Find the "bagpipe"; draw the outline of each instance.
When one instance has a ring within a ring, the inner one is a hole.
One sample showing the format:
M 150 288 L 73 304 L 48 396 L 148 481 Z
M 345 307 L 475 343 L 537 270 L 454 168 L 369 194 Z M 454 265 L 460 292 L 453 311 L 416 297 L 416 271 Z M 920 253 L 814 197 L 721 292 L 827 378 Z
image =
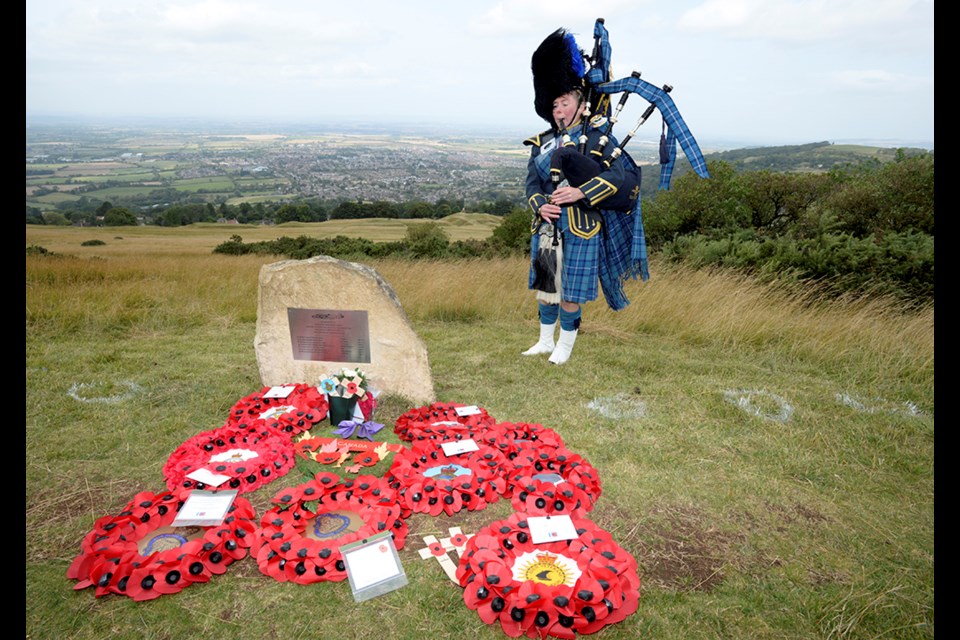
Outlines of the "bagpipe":
M 608 169 L 624 155 L 626 146 L 657 108 L 663 117 L 660 145 L 660 189 L 668 189 L 676 159 L 676 146 L 678 142 L 696 173 L 705 179 L 710 176 L 698 145 L 669 94 L 673 88 L 670 84 L 658 87 L 642 79 L 639 71 L 633 71 L 629 77 L 610 81 L 610 63 L 612 51 L 604 19 L 597 18 L 594 28 L 594 47 L 591 55 L 581 54 L 589 67 L 583 75 L 584 94 L 584 108 L 578 144 L 574 144 L 568 132 L 562 131 L 563 141 L 551 159 L 551 178 L 556 175 L 555 185 L 565 178 L 569 184 L 579 187 Z M 608 152 L 606 148 L 612 135 L 612 130 L 631 94 L 638 94 L 650 102 L 634 127 L 620 143 Z M 631 159 L 626 166 L 624 181 L 618 188 L 617 192 L 603 201 L 603 209 L 631 210 L 638 195 L 640 169 Z M 591 124 L 591 116 L 603 129 L 593 149 L 587 148 L 588 128 Z M 614 111 L 610 110 L 610 95 L 622 93 Z M 597 106 L 592 114 L 591 109 L 594 100 Z

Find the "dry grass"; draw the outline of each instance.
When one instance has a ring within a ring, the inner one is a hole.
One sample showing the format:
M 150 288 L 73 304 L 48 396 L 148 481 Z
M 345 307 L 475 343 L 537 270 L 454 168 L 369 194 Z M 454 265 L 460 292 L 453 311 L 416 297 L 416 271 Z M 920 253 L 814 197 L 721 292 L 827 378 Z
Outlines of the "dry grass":
M 588 304 L 573 360 L 564 367 L 546 367 L 541 359 L 517 356 L 537 335 L 536 307 L 525 285 L 525 258 L 488 261 L 381 261 L 371 264 L 392 285 L 428 351 L 438 399 L 482 405 L 500 420 L 538 422 L 554 429 L 601 473 L 604 490 L 591 517 L 637 558 L 644 583 L 640 612 L 599 634 L 609 639 L 660 638 L 933 638 L 933 470 L 934 348 L 933 309 L 902 309 L 890 300 L 868 298 L 828 301 L 809 289 L 759 282 L 727 273 L 655 267 L 649 283 L 628 283 L 632 306 L 615 314 L 599 303 Z M 253 347 L 259 269 L 279 258 L 212 255 L 221 228 L 104 230 L 27 228 L 27 241 L 73 257 L 26 258 L 27 386 L 26 406 L 27 632 L 30 638 L 176 637 L 356 637 L 503 638 L 500 628 L 483 624 L 436 566 L 418 559 L 418 537 L 458 525 L 469 533 L 510 512 L 506 501 L 461 517 L 410 519 L 411 534 L 401 555 L 411 586 L 357 606 L 345 584 L 283 585 L 261 575 L 248 557 L 219 578 L 147 604 L 72 591 L 65 570 L 95 518 L 115 512 L 138 490 L 160 490 L 165 457 L 189 436 L 220 426 L 233 401 L 260 388 Z M 116 395 L 127 380 L 138 385 L 129 400 L 108 404 L 84 403 L 70 396 L 72 385 L 83 383 L 88 394 Z M 409 406 L 401 398 L 385 398 L 378 419 L 389 425 Z M 751 412 L 725 398 L 726 389 L 756 389 Z M 260 513 L 279 486 L 269 485 L 249 497 Z M 780 397 L 794 408 L 789 420 L 769 419 L 779 408 Z M 94 231 L 104 234 L 105 247 L 79 247 Z M 867 406 L 836 401 L 839 391 L 849 392 Z M 590 406 L 597 398 L 617 411 L 603 415 Z M 905 400 L 920 409 L 904 412 Z
M 302 235 L 319 238 L 330 238 L 340 235 L 365 238 L 375 242 L 399 241 L 406 237 L 408 227 L 432 222 L 425 219 L 359 219 L 355 220 L 338 220 L 320 223 L 301 223 L 293 222 L 273 226 L 200 223 L 184 227 L 139 226 L 135 227 L 58 227 L 39 225 L 26 225 L 26 245 L 40 245 L 53 252 L 82 257 L 156 256 L 161 255 L 188 256 L 208 255 L 218 245 L 228 240 L 233 235 L 239 235 L 247 242 L 271 241 L 284 236 L 295 237 Z M 488 238 L 502 218 L 488 214 L 467 214 L 457 213 L 436 221 L 446 232 L 451 241 Z M 89 247 L 79 246 L 85 240 L 100 240 L 107 244 Z
M 905 309 L 895 300 L 869 297 L 834 300 L 822 299 L 815 288 L 760 282 L 745 276 L 719 271 L 697 271 L 682 267 L 670 267 L 653 273 L 649 283 L 628 282 L 626 288 L 632 304 L 621 312 L 613 312 L 601 301 L 586 305 L 584 316 L 586 327 L 618 338 L 648 332 L 667 334 L 679 340 L 723 345 L 729 348 L 774 348 L 788 357 L 800 357 L 847 368 L 852 374 L 866 366 L 902 375 L 933 371 L 934 317 L 933 306 L 919 310 Z M 396 290 L 413 318 L 454 318 L 464 314 L 480 318 L 536 322 L 536 308 L 525 285 L 526 258 L 515 258 L 490 261 L 430 262 L 383 261 L 375 264 Z

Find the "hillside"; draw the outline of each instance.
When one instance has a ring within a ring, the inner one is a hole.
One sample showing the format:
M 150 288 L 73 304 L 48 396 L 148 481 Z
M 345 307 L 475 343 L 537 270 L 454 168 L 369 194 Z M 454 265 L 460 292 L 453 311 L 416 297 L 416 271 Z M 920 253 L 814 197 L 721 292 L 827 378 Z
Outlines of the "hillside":
M 328 210 L 342 202 L 436 203 L 445 199 L 453 210 L 491 211 L 480 206 L 502 199 L 523 207 L 526 152 L 517 140 L 503 139 L 327 134 L 289 136 L 279 135 L 224 135 L 187 132 L 52 128 L 28 129 L 25 172 L 26 204 L 29 212 L 90 213 L 106 200 L 152 219 L 171 206 L 191 203 L 251 208 L 309 201 Z M 706 154 L 706 160 L 730 163 L 736 171 L 768 170 L 786 172 L 820 172 L 839 165 L 868 161 L 885 162 L 895 160 L 900 149 L 817 142 L 811 144 L 734 149 Z M 642 192 L 650 197 L 657 192 L 660 171 L 655 148 L 639 140 L 627 149 L 643 168 Z M 674 171 L 674 178 L 691 169 L 681 150 Z M 921 149 L 904 149 L 907 154 L 928 153 Z M 225 210 L 211 217 L 230 217 Z
M 895 160 L 901 149 L 845 144 L 834 144 L 826 141 L 800 145 L 778 146 L 735 149 L 709 154 L 705 157 L 708 161 L 715 160 L 727 162 L 739 171 L 767 169 L 774 171 L 796 172 L 801 171 L 826 171 L 837 165 L 856 164 L 866 161 L 889 162 Z M 922 155 L 928 153 L 925 149 L 908 148 L 901 151 L 907 155 Z

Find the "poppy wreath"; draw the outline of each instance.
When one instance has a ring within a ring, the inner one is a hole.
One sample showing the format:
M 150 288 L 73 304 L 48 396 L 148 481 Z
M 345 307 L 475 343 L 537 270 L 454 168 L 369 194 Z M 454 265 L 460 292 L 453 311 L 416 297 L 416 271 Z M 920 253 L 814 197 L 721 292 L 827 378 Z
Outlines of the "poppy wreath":
M 485 409 L 479 408 L 479 412 L 471 415 L 463 416 L 459 415 L 456 410 L 468 405 L 456 403 L 442 403 L 439 402 L 409 410 L 400 416 L 395 422 L 394 431 L 402 441 L 413 441 L 417 429 L 421 429 L 430 424 L 442 422 L 456 423 L 477 431 L 491 426 L 496 422 Z
M 150 600 L 165 594 L 175 593 L 196 582 L 208 582 L 212 576 L 224 573 L 229 564 L 244 557 L 251 544 L 256 526 L 255 512 L 247 500 L 237 496 L 222 525 L 205 527 L 170 527 L 190 492 L 184 491 L 140 492 L 118 515 L 100 517 L 81 543 L 81 552 L 68 568 L 67 577 L 79 581 L 73 588 L 80 590 L 94 585 L 97 598 L 110 593 L 129 596 L 137 601 Z
M 311 480 L 296 487 L 282 490 L 273 497 L 274 507 L 264 514 L 259 527 L 254 533 L 251 554 L 256 558 L 260 572 L 282 582 L 288 581 L 300 584 L 310 584 L 323 581 L 342 581 L 348 576 L 339 547 L 384 531 L 391 531 L 396 549 L 404 547 L 408 526 L 401 516 L 395 493 L 382 479 L 374 476 L 359 476 L 353 480 L 343 480 L 335 474 L 321 471 Z
M 407 439 L 415 445 L 424 442 L 440 442 L 471 439 L 478 440 L 482 437 L 489 437 L 489 428 L 485 426 L 473 427 L 467 424 L 444 422 L 435 423 L 424 421 L 419 422 L 413 422 L 407 431 Z
M 273 387 L 268 386 L 239 400 L 232 408 L 227 419 L 228 425 L 247 425 L 261 419 L 272 429 L 292 437 L 312 428 L 316 424 L 324 420 L 329 410 L 327 398 L 317 387 L 299 383 L 294 385 L 294 389 L 286 398 L 267 398 L 263 396 Z
M 207 484 L 187 477 L 191 473 L 199 469 L 206 469 L 217 474 L 230 476 L 229 480 L 218 487 L 236 489 L 241 493 L 252 491 L 287 473 L 295 464 L 295 447 L 291 439 L 275 431 L 264 429 L 259 430 L 228 424 L 218 429 L 201 433 L 185 441 L 168 459 L 163 469 L 168 488 L 207 489 Z
M 469 540 L 455 573 L 464 591 L 464 601 L 487 625 L 499 622 L 507 636 L 574 638 L 579 634 L 589 634 L 621 621 L 637 610 L 640 585 L 636 560 L 613 540 L 611 535 L 586 518 L 571 518 L 578 535 L 576 539 L 537 544 L 531 543 L 526 513 L 516 512 L 507 519 L 495 522 L 480 531 Z
M 506 496 L 510 496 L 515 510 L 526 511 L 532 515 L 573 514 L 584 515 L 591 510 L 603 491 L 598 471 L 579 455 L 564 448 L 554 448 L 548 445 L 522 447 L 510 462 L 510 468 L 506 474 Z
M 514 458 L 521 447 L 531 444 L 552 446 L 556 448 L 560 448 L 565 446 L 563 439 L 558 433 L 537 423 L 520 423 L 502 422 L 495 425 L 477 437 L 479 441 L 499 449 L 510 459 Z
M 441 513 L 451 515 L 464 509 L 472 511 L 484 509 L 487 505 L 498 501 L 505 488 L 503 458 L 500 452 L 490 447 L 478 445 L 478 450 L 458 455 L 446 456 L 439 442 L 425 441 L 396 454 L 393 462 L 385 477 L 392 487 L 397 490 L 400 505 L 405 518 L 415 512 L 437 516 Z

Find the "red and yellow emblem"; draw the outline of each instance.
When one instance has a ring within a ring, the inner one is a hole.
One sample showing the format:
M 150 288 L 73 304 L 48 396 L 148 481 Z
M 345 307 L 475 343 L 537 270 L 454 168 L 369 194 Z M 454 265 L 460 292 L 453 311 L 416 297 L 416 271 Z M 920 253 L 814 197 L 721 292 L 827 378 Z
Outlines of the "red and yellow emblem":
M 517 557 L 513 565 L 513 578 L 518 581 L 531 581 L 551 586 L 559 586 L 564 585 L 571 586 L 575 584 L 581 573 L 575 562 L 562 555 L 540 552 L 527 552 Z

